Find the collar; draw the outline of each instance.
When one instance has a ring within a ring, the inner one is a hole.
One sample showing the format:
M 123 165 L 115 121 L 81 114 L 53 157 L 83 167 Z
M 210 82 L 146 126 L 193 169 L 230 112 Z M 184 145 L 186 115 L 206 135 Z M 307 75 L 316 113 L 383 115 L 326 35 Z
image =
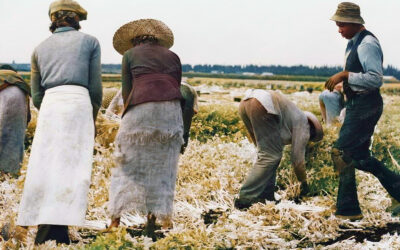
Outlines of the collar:
M 360 35 L 360 33 L 364 30 L 360 31 L 353 36 L 349 41 L 352 41 L 353 44 L 355 44 L 357 40 Z
M 67 31 L 76 30 L 72 27 L 61 27 L 57 28 L 54 32 L 55 33 L 66 32 Z

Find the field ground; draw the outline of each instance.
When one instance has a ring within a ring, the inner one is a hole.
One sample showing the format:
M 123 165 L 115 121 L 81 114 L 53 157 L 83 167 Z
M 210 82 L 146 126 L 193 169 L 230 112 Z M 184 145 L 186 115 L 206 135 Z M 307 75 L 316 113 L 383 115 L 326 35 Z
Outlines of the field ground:
M 199 100 L 200 110 L 193 120 L 190 143 L 184 155 L 180 158 L 174 210 L 174 228 L 167 232 L 159 231 L 155 242 L 141 235 L 141 225 L 144 221 L 142 216 L 127 213 L 122 219 L 123 228 L 107 234 L 99 232 L 110 222 L 107 212 L 108 189 L 111 169 L 115 166 L 112 159 L 113 143 L 120 122 L 118 118 L 110 118 L 101 113 L 97 122 L 98 134 L 96 140 L 92 181 L 90 189 L 86 228 L 71 227 L 70 234 L 74 242 L 71 246 L 57 245 L 52 242 L 46 243 L 41 249 L 57 248 L 62 249 L 121 249 L 125 248 L 154 249 L 191 249 L 210 248 L 214 249 L 275 248 L 291 249 L 296 248 L 337 249 L 400 249 L 400 218 L 391 216 L 386 210 L 391 205 L 391 199 L 374 176 L 357 170 L 358 191 L 364 218 L 356 223 L 337 219 L 334 215 L 338 180 L 330 159 L 330 148 L 338 133 L 339 126 L 325 127 L 325 139 L 318 143 L 310 143 L 307 149 L 307 172 L 311 191 L 309 197 L 298 199 L 299 185 L 291 168 L 289 152 L 291 147 L 286 148 L 278 172 L 276 195 L 280 197 L 281 202 L 277 204 L 271 202 L 254 204 L 247 212 L 234 209 L 233 202 L 256 156 L 256 149 L 247 139 L 244 127 L 237 114 L 238 103 L 233 99 L 242 97 L 246 88 L 255 87 L 280 89 L 303 110 L 311 111 L 320 117 L 318 102 L 318 87 L 324 83 L 274 81 L 192 78 L 188 80 L 200 94 Z M 0 241 L 0 247 L 13 249 L 20 248 L 32 248 L 36 228 L 29 228 L 26 242 L 21 241 L 21 230 L 14 226 L 30 150 L 28 145 L 20 177 L 5 175 L 0 176 L 0 224 L 3 236 L 9 235 L 8 241 Z M 390 167 L 399 169 L 400 147 L 400 96 L 392 93 L 384 95 L 385 109 L 373 139 L 373 153 Z M 31 143 L 36 123 L 36 111 L 33 109 L 33 118 L 28 128 L 27 145 Z M 119 88 L 120 82 L 104 82 L 106 88 Z M 311 94 L 305 91 L 309 87 L 314 87 Z

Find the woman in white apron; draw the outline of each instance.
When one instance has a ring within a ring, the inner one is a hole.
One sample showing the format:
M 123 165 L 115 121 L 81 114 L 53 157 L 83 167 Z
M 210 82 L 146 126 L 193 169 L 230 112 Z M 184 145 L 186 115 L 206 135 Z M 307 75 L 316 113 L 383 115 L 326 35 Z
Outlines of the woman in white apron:
M 23 194 L 19 210 L 17 224 L 23 226 L 30 226 L 39 225 L 38 232 L 34 244 L 39 244 L 49 240 L 55 240 L 59 243 L 69 243 L 68 230 L 68 225 L 83 226 L 87 207 L 87 196 L 90 182 L 95 131 L 94 124 L 102 98 L 101 75 L 100 48 L 97 39 L 89 35 L 79 32 L 79 20 L 85 20 L 87 13 L 78 3 L 70 0 L 59 0 L 50 5 L 49 14 L 52 22 L 50 29 L 53 34 L 36 48 L 32 55 L 31 68 L 31 79 L 33 103 L 40 110 L 27 171 Z

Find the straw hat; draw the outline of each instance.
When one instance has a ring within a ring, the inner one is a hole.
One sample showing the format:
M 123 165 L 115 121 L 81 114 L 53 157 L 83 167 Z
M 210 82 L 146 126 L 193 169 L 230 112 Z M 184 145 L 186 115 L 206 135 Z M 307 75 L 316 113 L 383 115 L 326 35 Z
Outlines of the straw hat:
M 315 135 L 311 138 L 310 137 L 310 141 L 317 142 L 321 140 L 322 140 L 324 134 L 323 133 L 323 129 L 321 124 L 318 119 L 313 113 L 306 111 L 304 111 L 304 113 L 307 117 L 307 118 L 312 130 L 313 129 L 315 131 Z
M 50 20 L 52 14 L 58 11 L 64 10 L 65 11 L 71 11 L 77 13 L 80 18 L 80 20 L 86 20 L 87 18 L 87 11 L 79 5 L 80 4 L 75 1 L 71 0 L 58 0 L 51 3 L 49 9 L 49 13 Z
M 338 5 L 338 7 L 336 13 L 332 16 L 330 20 L 337 21 L 337 22 L 350 23 L 363 24 L 365 23 L 363 19 L 360 14 L 360 7 L 356 4 L 349 2 L 343 2 Z
M 167 48 L 171 48 L 174 42 L 174 37 L 172 32 L 168 26 L 162 22 L 158 20 L 152 19 L 140 19 L 135 21 L 130 22 L 120 27 L 115 33 L 113 39 L 113 45 L 116 50 L 122 55 L 128 50 L 133 47 L 132 40 L 137 37 L 146 35 L 153 36 L 159 40 L 159 44 Z

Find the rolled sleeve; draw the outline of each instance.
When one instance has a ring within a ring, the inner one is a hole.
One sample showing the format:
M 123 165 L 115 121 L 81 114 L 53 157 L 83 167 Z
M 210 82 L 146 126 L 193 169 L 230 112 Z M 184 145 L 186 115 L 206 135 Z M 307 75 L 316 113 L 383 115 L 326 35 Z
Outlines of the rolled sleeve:
M 365 89 L 376 89 L 382 87 L 383 71 L 383 67 L 382 63 L 383 59 L 383 54 L 381 48 L 377 39 L 371 36 L 366 36 L 357 49 L 359 59 L 365 73 L 358 73 L 350 72 L 348 80 L 349 85 L 354 91 Z

